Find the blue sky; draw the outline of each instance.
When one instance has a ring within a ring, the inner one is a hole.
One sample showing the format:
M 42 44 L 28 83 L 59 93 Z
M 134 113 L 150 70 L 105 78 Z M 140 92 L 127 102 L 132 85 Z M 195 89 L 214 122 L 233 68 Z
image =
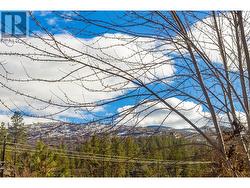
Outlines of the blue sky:
M 138 19 L 137 15 L 132 14 L 138 14 L 149 17 L 148 12 L 139 12 L 129 13 L 122 11 L 94 11 L 72 12 L 66 12 L 62 11 L 52 12 L 48 11 L 46 12 L 36 11 L 32 13 L 42 26 L 55 35 L 63 34 L 70 34 L 75 37 L 82 39 L 86 41 L 91 40 L 96 37 L 109 33 L 110 34 L 122 33 L 125 35 L 142 35 L 145 37 L 153 37 L 158 36 L 162 39 L 169 31 L 165 28 L 161 29 L 152 27 L 153 25 L 142 20 Z M 95 115 L 105 116 L 108 114 L 116 113 L 118 109 L 122 107 L 136 104 L 139 100 L 136 98 L 127 98 L 105 106 L 105 110 L 94 112 Z M 30 37 L 34 33 L 32 32 L 42 34 L 46 32 L 41 27 L 39 28 L 30 16 L 29 21 Z M 171 82 L 172 86 L 179 84 L 186 85 L 192 85 L 196 83 L 191 79 L 187 80 L 178 79 Z M 62 115 L 60 118 L 73 122 L 86 121 L 82 119 Z M 185 91 L 196 97 L 201 95 L 201 91 L 198 91 L 193 88 L 190 88 Z M 148 86 L 153 89 L 156 93 L 157 92 L 165 87 L 163 84 L 151 85 Z M 194 12 L 198 19 L 207 17 L 207 12 Z M 166 98 L 174 97 L 180 100 L 186 100 L 186 96 L 176 96 L 173 94 L 169 93 Z M 208 87 L 214 83 L 212 79 L 207 78 L 205 81 Z M 175 73 L 186 73 L 177 66 L 175 66 Z M 157 17 L 155 21 L 162 23 L 165 21 Z M 185 63 L 179 59 L 175 63 L 178 65 Z M 145 89 L 141 89 L 135 92 L 146 93 Z M 195 18 L 189 19 L 190 22 L 194 23 L 197 21 Z M 220 87 L 214 87 L 214 92 L 219 91 Z M 193 100 L 188 98 L 187 102 L 196 102 Z M 72 21 L 70 17 L 80 19 Z M 203 106 L 203 112 L 207 112 L 207 109 Z M 182 14 L 180 13 L 181 19 L 185 19 Z M 126 17 L 126 14 L 130 14 L 130 18 Z M 92 116 L 87 116 L 88 121 Z M 30 112 L 26 110 L 28 115 Z M 238 107 L 237 102 L 235 107 Z M 126 28 L 122 26 L 127 25 Z M 139 101 L 143 99 L 142 96 Z M 164 12 L 162 13 L 166 14 L 168 13 Z M 160 94 L 158 95 L 162 96 L 164 95 Z M 200 62 L 202 67 L 202 62 Z M 202 100 L 204 100 L 203 96 Z

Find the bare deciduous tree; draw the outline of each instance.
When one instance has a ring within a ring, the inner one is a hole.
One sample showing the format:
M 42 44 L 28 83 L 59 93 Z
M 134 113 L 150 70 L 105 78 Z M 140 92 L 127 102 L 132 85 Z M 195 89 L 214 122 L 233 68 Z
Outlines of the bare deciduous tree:
M 239 155 L 250 168 L 249 144 L 250 114 L 249 108 L 250 78 L 250 60 L 248 46 L 250 27 L 250 16 L 248 12 L 233 11 L 229 12 L 164 12 L 156 11 L 152 12 L 129 12 L 119 13 L 115 19 L 100 19 L 93 16 L 93 12 L 52 12 L 56 19 L 66 21 L 65 28 L 57 26 L 47 29 L 32 11 L 30 17 L 40 32 L 31 32 L 31 36 L 25 39 L 19 39 L 19 44 L 14 45 L 18 47 L 4 48 L 0 53 L 3 60 L 1 64 L 1 86 L 7 94 L 13 93 L 26 102 L 29 111 L 27 115 L 37 117 L 58 120 L 59 114 L 76 113 L 82 115 L 80 124 L 108 124 L 116 127 L 127 125 L 134 127 L 138 126 L 154 114 L 161 114 L 160 118 L 156 120 L 158 125 L 162 125 L 171 122 L 171 118 L 179 118 L 188 125 L 196 130 L 216 152 L 225 165 L 226 173 L 236 176 L 249 175 L 249 170 L 245 174 L 236 168 L 236 164 L 230 153 L 233 144 L 237 143 L 240 148 Z M 30 84 L 39 85 L 52 93 L 43 97 L 37 93 L 26 88 Z M 12 61 L 19 64 L 24 72 L 10 72 L 8 66 Z M 124 107 L 106 114 L 99 109 L 115 106 L 122 102 Z M 46 78 L 43 74 L 33 74 L 32 70 L 50 66 L 51 70 L 39 70 L 47 72 Z M 7 109 L 20 108 L 17 104 L 11 104 L 4 100 L 0 101 Z M 208 134 L 201 127 L 207 125 L 214 128 L 215 135 Z M 224 127 L 230 127 L 231 131 L 228 136 L 224 131 Z M 59 33 L 52 33 L 55 29 Z

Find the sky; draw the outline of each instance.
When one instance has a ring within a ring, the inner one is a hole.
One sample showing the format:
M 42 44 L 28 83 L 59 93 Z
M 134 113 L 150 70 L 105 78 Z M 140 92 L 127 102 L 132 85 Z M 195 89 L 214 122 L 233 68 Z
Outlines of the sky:
M 36 18 L 29 17 L 29 36 L 24 40 L 28 43 L 53 53 L 58 53 L 53 48 L 53 41 L 44 42 L 35 37 L 37 33 L 42 36 L 48 31 L 52 33 L 58 41 L 80 51 L 85 52 L 102 59 L 109 60 L 112 56 L 112 63 L 116 63 L 118 67 L 125 71 L 129 71 L 132 67 L 136 69 L 132 74 L 147 84 L 156 78 L 163 78 L 168 77 L 180 72 L 179 68 L 174 65 L 171 54 L 166 53 L 166 49 L 155 51 L 150 51 L 151 48 L 161 44 L 158 40 L 151 40 L 153 36 L 164 37 L 168 31 L 162 30 L 158 30 L 138 19 L 133 19 L 135 15 L 131 13 L 129 21 L 126 17 L 127 12 L 117 11 L 101 11 L 67 12 L 36 11 L 31 13 Z M 20 109 L 27 114 L 50 117 L 52 113 L 54 119 L 77 123 L 86 122 L 93 119 L 97 116 L 103 117 L 111 115 L 133 106 L 139 102 L 136 97 L 122 100 L 103 106 L 93 109 L 89 108 L 93 113 L 76 108 L 65 109 L 59 106 L 49 106 L 40 101 L 28 99 L 17 93 L 25 93 L 32 96 L 38 96 L 47 101 L 51 100 L 56 103 L 69 100 L 73 103 L 81 103 L 82 101 L 91 103 L 115 97 L 126 96 L 128 92 L 133 92 L 133 83 L 126 83 L 119 78 L 109 78 L 103 73 L 98 74 L 103 83 L 95 80 L 93 75 L 95 72 L 89 68 L 81 66 L 75 63 L 65 63 L 51 56 L 51 62 L 43 61 L 44 57 L 39 55 L 40 52 L 19 43 L 7 45 L 1 41 L 0 46 L 3 52 L 27 54 L 39 58 L 42 62 L 34 62 L 32 59 L 18 56 L 2 56 L 2 66 L 0 69 L 2 75 L 6 70 L 9 72 L 8 77 L 12 79 L 29 79 L 29 77 L 47 79 L 57 79 L 78 67 L 80 69 L 70 78 L 83 77 L 87 75 L 90 81 L 85 80 L 83 88 L 82 83 L 77 81 L 57 83 L 39 82 L 28 82 L 6 81 L 2 76 L 2 85 L 17 90 L 17 92 L 12 92 L 3 87 L 0 88 L 1 105 L 0 103 L 0 121 L 8 122 L 12 113 L 6 108 L 6 106 L 13 111 Z M 172 113 L 161 104 L 157 104 L 148 109 L 151 103 L 139 106 L 136 113 L 132 113 L 121 121 L 121 123 L 131 125 L 139 121 L 140 126 L 158 125 L 164 122 L 163 125 L 178 128 L 185 128 L 190 127 L 187 123 L 176 114 Z M 208 123 L 204 116 L 209 117 L 209 113 L 203 105 L 197 104 L 191 99 L 185 100 L 185 97 L 172 96 L 168 93 L 167 101 L 177 108 L 199 126 L 205 125 Z M 124 83 L 127 89 L 122 91 L 96 92 L 90 90 L 103 89 L 103 85 L 112 85 Z M 44 122 L 49 122 L 51 119 L 29 117 L 24 117 L 25 123 Z M 218 52 L 204 45 L 204 48 L 215 62 L 219 62 L 218 56 Z M 193 31 L 195 35 L 203 40 L 211 40 L 204 37 L 201 32 L 194 27 Z M 88 63 L 97 64 L 96 60 L 81 57 L 77 60 Z M 157 92 L 163 89 L 164 85 L 159 84 L 148 86 Z M 165 83 L 174 85 L 183 81 L 165 79 Z M 197 17 L 206 19 L 206 12 L 196 12 Z M 138 67 L 142 67 L 152 63 L 151 69 L 146 72 Z M 63 48 L 67 54 L 78 56 L 75 51 Z M 200 91 L 194 92 L 192 87 L 188 92 L 195 96 L 200 96 Z M 118 24 L 121 26 L 130 23 L 128 27 L 122 29 L 112 24 Z M 129 67 L 125 62 L 121 62 L 121 58 L 133 63 Z M 137 37 L 136 39 L 131 35 L 137 33 L 144 37 Z M 141 89 L 136 91 L 140 93 L 145 93 L 145 90 Z M 140 12 L 141 15 L 147 16 L 148 12 Z M 76 17 L 81 20 L 71 20 L 70 17 Z M 43 27 L 38 27 L 35 21 L 38 21 Z M 198 23 L 193 19 L 194 26 L 203 23 Z M 108 70 L 111 67 L 103 65 L 103 68 Z M 136 115 L 136 118 L 132 118 L 137 112 L 144 111 Z M 167 120 L 165 120 L 166 114 L 169 114 Z M 163 65 L 159 62 L 168 62 Z M 187 82 L 192 85 L 192 80 Z M 220 115 L 223 120 L 225 115 Z M 66 99 L 65 95 L 71 97 Z M 208 83 L 212 80 L 207 79 Z M 210 28 L 206 28 L 208 32 Z M 179 61 L 180 64 L 184 62 Z

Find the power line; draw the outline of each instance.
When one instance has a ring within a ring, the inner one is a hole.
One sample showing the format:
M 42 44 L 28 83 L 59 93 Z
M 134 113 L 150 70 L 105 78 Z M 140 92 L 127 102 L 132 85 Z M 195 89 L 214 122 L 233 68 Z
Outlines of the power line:
M 141 160 L 162 162 L 167 161 L 173 162 L 177 162 L 179 161 L 169 160 L 154 159 L 144 158 L 130 157 L 115 155 L 107 155 L 95 153 L 81 152 L 71 150 L 67 150 L 67 152 L 70 152 L 66 155 L 71 155 L 82 156 L 84 155 L 90 157 L 97 156 L 95 157 L 106 158 L 113 158 L 127 160 L 136 160 L 141 161 Z M 29 148 L 33 149 L 33 151 L 37 151 L 36 148 L 37 147 L 31 147 L 30 145 L 24 144 L 15 143 L 7 142 L 8 145 L 12 145 L 25 146 Z M 61 151 L 63 150 L 59 148 L 55 148 L 49 147 L 50 150 L 55 151 Z M 193 160 L 192 162 L 194 162 Z
M 182 161 L 164 160 L 156 160 L 140 159 L 134 160 L 136 159 L 131 159 L 129 160 L 116 158 L 108 157 L 103 157 L 92 155 L 79 155 L 67 154 L 60 152 L 54 152 L 54 153 L 64 157 L 80 159 L 92 160 L 110 162 L 131 163 L 150 164 L 156 164 L 158 163 L 168 165 L 174 164 L 177 165 L 186 165 L 205 164 L 211 164 L 214 162 L 208 161 Z M 37 152 L 37 150 L 24 148 L 18 148 L 17 152 L 26 151 L 33 152 Z M 8 149 L 5 150 L 11 152 L 14 150 Z
M 210 161 L 185 161 L 167 160 L 156 159 L 140 158 L 133 158 L 124 156 L 112 155 L 108 155 L 93 153 L 81 152 L 69 150 L 66 151 L 70 153 L 68 153 L 66 154 L 62 152 L 59 152 L 63 149 L 57 148 L 50 148 L 52 147 L 48 148 L 53 151 L 60 151 L 58 152 L 54 152 L 54 153 L 59 154 L 64 154 L 68 156 L 80 156 L 80 157 L 84 156 L 83 160 L 84 159 L 86 159 L 86 157 L 93 158 L 93 157 L 97 157 L 103 159 L 103 158 L 114 159 L 118 159 L 128 161 L 134 160 L 135 161 L 149 161 L 155 163 L 161 162 L 180 163 L 180 162 L 185 163 L 183 162 L 195 163 L 195 164 L 199 162 L 205 164 L 214 163 Z M 31 151 L 37 151 L 35 147 L 32 148 L 30 145 L 24 144 L 15 143 L 15 144 L 8 142 L 8 145 L 12 145 L 25 146 L 29 148 L 19 148 L 21 149 L 25 149 Z

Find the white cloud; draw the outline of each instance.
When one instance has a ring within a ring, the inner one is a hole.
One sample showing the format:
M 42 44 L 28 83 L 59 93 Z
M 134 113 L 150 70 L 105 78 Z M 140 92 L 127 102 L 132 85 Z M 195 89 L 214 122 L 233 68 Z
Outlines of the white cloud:
M 134 125 L 138 123 L 138 126 L 161 125 L 170 127 L 175 128 L 191 128 L 190 124 L 189 124 L 177 114 L 173 112 L 163 104 L 154 102 L 150 102 L 145 104 L 141 105 L 128 115 L 125 119 L 120 122 L 120 124 Z M 189 118 L 189 120 L 195 124 L 196 126 L 201 127 L 205 125 L 210 125 L 208 123 L 210 115 L 206 112 L 204 112 L 202 106 L 189 101 L 183 101 L 177 98 L 173 98 L 165 99 L 169 104 L 177 109 L 184 115 Z M 118 109 L 118 113 L 128 109 L 133 106 L 126 106 Z
M 1 76 L 0 79 L 2 86 L 0 89 L 0 101 L 12 109 L 19 107 L 35 114 L 43 115 L 57 113 L 66 108 L 53 105 L 48 105 L 40 101 L 21 96 L 16 92 L 8 90 L 7 87 L 16 91 L 24 93 L 27 95 L 39 98 L 46 101 L 51 101 L 60 105 L 64 105 L 69 104 L 74 105 L 82 103 L 90 103 L 118 96 L 127 91 L 125 89 L 121 91 L 117 90 L 124 86 L 128 88 L 135 87 L 132 83 L 125 80 L 117 76 L 109 77 L 108 74 L 94 70 L 79 63 L 71 61 L 64 61 L 64 58 L 53 57 L 49 57 L 48 54 L 23 44 L 16 43 L 11 47 L 6 46 L 4 43 L 0 43 L 1 53 L 1 61 L 0 72 Z M 129 73 L 135 77 L 147 83 L 164 77 L 173 75 L 175 70 L 168 58 L 161 53 L 152 53 L 148 51 L 155 43 L 146 38 L 134 38 L 128 35 L 116 34 L 107 34 L 91 39 L 86 39 L 74 38 L 68 35 L 56 35 L 55 38 L 62 43 L 80 51 L 78 52 L 65 47 L 61 46 L 61 50 L 69 56 L 83 63 L 99 67 L 103 69 L 123 76 L 127 76 L 125 72 Z M 53 47 L 56 47 L 52 40 L 41 40 L 37 38 L 30 37 L 25 39 L 27 43 L 37 48 L 55 54 L 60 55 L 62 54 Z M 63 82 L 49 82 L 33 81 L 27 82 L 9 81 L 4 78 L 6 75 L 10 79 L 23 80 L 33 78 L 37 79 L 56 80 L 63 77 L 73 71 L 75 72 L 66 77 Z M 61 116 L 74 117 L 82 117 L 82 115 L 76 113 L 77 108 L 72 108 L 60 113 Z M 80 53 L 80 52 L 90 54 L 111 64 L 108 65 Z M 5 106 L 0 104 L 0 110 L 6 111 Z M 25 54 L 31 58 L 20 56 L 16 54 Z M 120 69 L 120 70 L 112 68 L 112 64 Z M 13 55 L 4 55 L 4 53 L 13 53 Z M 39 61 L 35 61 L 29 58 L 39 59 Z M 96 110 L 103 110 L 103 108 L 97 108 Z M 99 90 L 94 92 L 91 90 Z
M 188 32 L 188 34 L 193 43 L 197 46 L 199 50 L 203 51 L 210 60 L 215 63 L 223 63 L 220 53 L 217 34 L 216 32 L 214 18 L 211 16 L 203 19 L 197 22 L 191 26 L 191 31 Z M 233 20 L 231 13 L 224 13 L 224 15 L 220 14 L 216 16 L 217 23 L 219 27 L 220 31 L 222 35 L 222 40 L 225 47 L 226 55 L 228 66 L 232 71 L 236 71 L 240 69 L 238 69 L 238 59 L 236 39 L 235 30 Z M 250 35 L 250 12 L 244 10 L 243 14 L 244 24 L 244 28 L 247 40 L 249 41 Z M 174 41 L 178 41 L 181 44 L 183 44 L 183 39 L 176 37 Z M 168 45 L 167 47 L 171 48 L 175 48 L 175 46 Z M 246 67 L 245 63 L 243 58 L 243 66 Z M 182 52 L 185 52 L 187 50 L 182 49 Z M 181 46 L 178 47 L 182 48 Z
M 55 25 L 57 21 L 57 18 L 55 17 L 51 18 L 49 18 L 47 19 L 47 23 L 50 25 Z
M 23 122 L 26 124 L 31 124 L 40 122 L 43 123 L 48 122 L 52 122 L 52 120 L 48 119 L 41 118 L 29 117 L 23 117 Z M 7 124 L 7 123 L 11 123 L 11 116 L 13 115 L 0 114 L 0 122 L 3 122 Z
M 159 125 L 166 126 L 177 129 L 182 128 L 194 128 L 177 114 L 169 109 L 164 104 L 160 103 L 152 102 L 148 102 L 148 103 L 141 105 L 134 110 L 129 112 L 129 113 L 126 117 L 124 116 L 121 117 L 119 124 L 123 125 L 123 124 L 131 126 L 142 126 Z M 193 123 L 198 127 L 207 126 L 214 126 L 211 120 L 211 116 L 209 112 L 204 111 L 203 107 L 200 105 L 190 101 L 183 101 L 174 97 L 166 99 L 166 102 L 179 111 Z M 220 125 L 229 126 L 228 122 L 228 118 L 226 114 L 218 114 L 217 118 L 220 123 Z M 118 109 L 117 111 L 121 113 L 121 112 L 125 112 L 124 115 L 128 112 L 127 110 L 133 108 L 132 104 Z M 237 116 L 242 123 L 246 122 L 246 118 L 245 114 L 240 112 L 236 112 Z
M 9 56 L 1 55 L 1 62 L 9 73 L 8 78 L 17 79 L 29 79 L 26 73 L 33 78 L 42 79 L 59 79 L 71 72 L 71 71 L 79 69 L 64 80 L 75 79 L 75 81 L 49 83 L 36 81 L 34 82 L 20 82 L 8 81 L 1 77 L 0 81 L 7 86 L 14 89 L 32 96 L 38 97 L 47 101 L 49 100 L 62 105 L 68 102 L 71 104 L 90 103 L 100 100 L 104 100 L 121 95 L 127 90 L 118 91 L 121 87 L 130 88 L 135 85 L 117 76 L 110 77 L 107 73 L 99 72 L 75 62 L 64 62 L 63 58 L 47 57 L 47 54 L 21 44 L 16 44 L 11 48 L 0 42 L 1 52 L 22 53 L 34 58 L 41 58 L 39 62 L 23 57 L 17 55 Z M 89 65 L 97 66 L 102 69 L 127 77 L 126 72 L 146 83 L 162 78 L 173 75 L 175 70 L 169 58 L 161 52 L 149 52 L 156 45 L 156 41 L 148 38 L 135 38 L 128 35 L 120 34 L 106 34 L 103 36 L 87 39 L 74 38 L 69 35 L 55 35 L 56 40 L 73 48 L 78 50 L 83 53 L 87 53 L 106 62 L 110 63 L 110 66 L 78 52 L 61 46 L 61 50 L 74 59 Z M 36 114 L 50 114 L 58 112 L 66 108 L 54 106 L 48 106 L 42 102 L 26 98 L 1 86 L 0 91 L 0 97 L 2 102 L 12 109 L 18 107 L 23 108 Z M 218 48 L 212 41 L 216 39 L 215 31 L 208 26 L 214 23 L 211 18 L 207 18 L 197 23 L 192 27 L 192 33 L 197 42 L 210 58 L 215 62 L 221 62 Z M 189 101 L 182 101 L 176 98 L 171 98 L 166 100 L 174 106 L 178 106 L 179 110 L 198 126 L 203 126 L 207 124 L 209 120 L 210 114 L 204 111 L 202 106 Z M 157 104 L 146 110 L 127 124 L 133 124 L 137 121 L 143 120 L 138 125 L 145 126 L 155 124 L 160 124 L 171 111 L 161 104 Z M 230 57 L 231 68 L 235 69 L 234 61 L 237 57 L 231 52 L 235 51 L 235 45 L 231 37 L 235 35 L 230 31 L 228 20 L 223 20 L 223 38 L 227 49 L 228 57 Z M 35 46 L 40 49 L 60 55 L 60 52 L 54 49 L 55 45 L 52 40 L 46 40 L 51 46 L 47 44 L 42 40 L 30 37 L 26 39 L 28 43 Z M 172 112 L 164 122 L 164 125 L 179 128 L 190 127 L 190 125 L 179 116 Z M 59 114 L 68 117 L 83 117 L 76 112 L 77 108 L 71 108 Z M 153 104 L 151 103 L 139 107 L 135 113 L 144 109 Z M 132 118 L 134 114 L 132 112 L 128 117 L 123 120 L 121 124 Z M 7 115 L 0 115 L 0 120 L 8 121 Z M 222 121 L 227 121 L 226 115 L 221 114 L 220 117 Z M 250 26 L 246 24 L 246 34 L 250 33 Z M 0 74 L 5 75 L 3 67 L 0 67 Z M 27 118 L 27 122 L 37 121 L 33 118 Z M 27 105 L 27 102 L 36 108 L 41 110 L 36 110 Z M 120 111 L 132 106 L 125 106 L 117 110 Z M 4 106 L 0 104 L 0 110 L 7 110 Z M 244 18 L 249 18 L 249 13 L 245 13 Z M 120 70 L 112 68 L 113 65 L 117 66 Z M 149 115 L 145 117 L 149 112 L 154 112 Z M 49 59 L 54 61 L 45 61 L 45 59 Z M 104 110 L 102 107 L 96 111 Z M 97 93 L 91 90 L 99 90 Z
M 216 32 L 214 26 L 214 21 L 213 17 L 208 17 L 201 20 L 192 25 L 191 30 L 188 34 L 196 46 L 208 56 L 213 63 L 217 63 L 222 64 L 223 62 L 220 53 L 218 45 L 218 40 Z M 235 29 L 233 24 L 232 15 L 226 12 L 224 16 L 217 16 L 216 18 L 222 33 L 222 39 L 225 46 L 227 59 L 229 67 L 231 71 L 238 71 L 238 61 L 237 46 L 235 40 Z M 153 107 L 152 107 L 145 112 L 139 115 L 137 119 L 134 118 L 133 121 L 129 121 L 128 124 L 133 124 L 137 121 L 143 120 L 138 124 L 141 126 L 147 126 L 153 124 L 161 124 L 161 123 L 170 111 L 161 104 L 159 104 Z M 183 102 L 182 104 L 183 109 L 179 111 L 184 113 L 189 119 L 199 127 L 207 124 L 212 125 L 211 121 L 209 122 L 210 118 L 210 114 L 208 112 L 204 112 L 201 105 L 198 105 L 192 102 Z M 178 128 L 185 127 L 189 127 L 191 126 L 175 113 L 171 113 L 165 121 L 163 125 Z M 249 44 L 250 34 L 250 12 L 243 12 L 244 26 L 247 41 Z M 221 123 L 221 125 L 228 125 L 228 119 L 227 115 L 223 112 L 218 112 L 217 117 Z M 166 45 L 161 46 L 161 50 L 167 52 L 173 50 L 176 52 L 176 46 L 172 44 L 162 42 Z M 237 116 L 241 122 L 246 123 L 246 114 L 241 111 L 236 112 Z M 180 45 L 179 46 L 181 52 L 185 54 L 186 50 L 182 46 L 184 41 L 179 37 L 172 39 L 176 42 L 178 41 Z M 175 105 L 175 101 L 182 102 L 182 101 L 176 98 L 170 98 L 169 102 Z M 137 108 L 136 112 L 137 112 L 149 106 L 148 104 L 141 107 Z M 130 114 L 121 124 L 132 118 L 134 114 Z M 156 109 L 160 110 L 154 112 L 144 119 L 145 115 L 155 110 Z M 133 106 L 126 106 L 118 110 L 120 111 Z M 245 63 L 245 59 L 243 57 L 243 68 L 246 68 Z M 190 94 L 193 95 L 192 90 L 189 90 Z M 197 106 L 193 109 L 189 108 L 193 106 Z M 180 60 L 180 65 L 182 62 Z M 237 85 L 235 88 L 237 89 Z M 216 94 L 220 95 L 219 93 Z

